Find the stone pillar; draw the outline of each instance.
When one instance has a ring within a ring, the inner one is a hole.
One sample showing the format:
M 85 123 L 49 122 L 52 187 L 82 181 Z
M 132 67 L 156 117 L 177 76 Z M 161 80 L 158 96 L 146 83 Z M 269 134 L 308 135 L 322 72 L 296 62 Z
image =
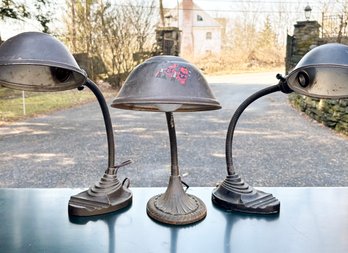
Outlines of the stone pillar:
M 287 61 L 286 71 L 287 73 L 293 69 L 303 56 L 312 48 L 320 44 L 319 41 L 320 24 L 316 21 L 298 21 L 294 26 L 294 31 L 293 36 L 289 36 L 287 43 L 288 43 L 287 48 L 287 56 L 286 63 Z

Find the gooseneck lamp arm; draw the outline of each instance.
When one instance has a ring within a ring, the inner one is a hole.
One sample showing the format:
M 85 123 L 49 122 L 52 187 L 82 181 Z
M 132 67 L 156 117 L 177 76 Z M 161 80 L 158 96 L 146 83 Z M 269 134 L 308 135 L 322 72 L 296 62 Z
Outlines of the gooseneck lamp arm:
M 117 177 L 117 169 L 132 162 L 129 160 L 124 162 L 119 165 L 115 165 L 115 149 L 113 129 L 109 111 L 104 96 L 96 84 L 88 78 L 82 86 L 77 87 L 80 91 L 85 86 L 91 90 L 97 99 L 102 112 L 107 136 L 108 154 L 108 168 L 98 182 L 97 182 L 87 190 L 71 197 L 68 206 L 69 214 L 75 216 L 89 216 L 109 213 L 121 209 L 130 205 L 132 201 L 132 192 L 128 189 L 129 185 L 129 179 L 125 178 L 121 184 Z
M 102 112 L 105 125 L 107 138 L 108 148 L 108 165 L 107 174 L 113 174 L 116 167 L 115 166 L 115 147 L 113 130 L 110 115 L 105 99 L 97 85 L 91 80 L 88 78 L 84 86 L 88 87 L 94 94 L 96 97 L 100 106 Z
M 284 77 L 279 74 L 277 74 L 276 78 L 280 80 L 278 84 L 273 86 L 267 87 L 255 93 L 250 96 L 238 107 L 233 116 L 230 122 L 227 133 L 226 142 L 226 150 L 225 154 L 226 158 L 227 170 L 228 175 L 233 175 L 235 172 L 233 164 L 233 154 L 232 147 L 233 139 L 235 128 L 239 119 L 241 115 L 248 106 L 255 101 L 260 98 L 264 96 L 275 92 L 280 91 L 287 94 L 293 92 L 289 87 Z
M 225 209 L 235 211 L 264 214 L 278 213 L 280 208 L 280 202 L 270 194 L 255 189 L 242 180 L 238 174 L 234 171 L 233 161 L 232 146 L 235 128 L 241 115 L 250 104 L 256 100 L 264 96 L 281 90 L 284 93 L 290 93 L 292 92 L 287 83 L 285 78 L 278 74 L 277 77 L 280 80 L 278 84 L 263 89 L 255 93 L 249 97 L 238 107 L 231 120 L 228 129 L 226 139 L 226 152 L 227 176 L 221 184 L 213 190 L 212 199 L 213 203 Z
M 249 97 L 238 107 L 233 116 L 230 122 L 227 133 L 226 142 L 226 150 L 225 154 L 226 158 L 227 170 L 228 175 L 231 175 L 235 173 L 235 171 L 233 165 L 233 155 L 232 146 L 235 129 L 236 126 L 239 119 L 241 115 L 244 111 L 251 103 L 260 98 L 264 96 L 275 92 L 280 91 L 279 85 L 273 85 L 273 86 L 265 88 L 255 93 Z

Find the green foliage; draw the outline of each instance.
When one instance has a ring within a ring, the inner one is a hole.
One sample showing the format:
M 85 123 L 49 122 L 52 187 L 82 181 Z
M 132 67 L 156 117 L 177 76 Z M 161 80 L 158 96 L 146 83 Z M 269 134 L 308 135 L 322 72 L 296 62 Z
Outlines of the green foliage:
M 26 5 L 24 0 L 24 3 L 19 3 L 13 0 L 3 0 L 0 4 L 0 19 L 3 20 L 10 18 L 11 19 L 19 20 L 24 22 L 29 19 L 33 17 L 39 22 L 42 27 L 42 31 L 49 34 L 49 29 L 48 25 L 52 22 L 52 13 L 49 9 L 50 5 L 50 0 L 37 0 L 34 4 L 35 10 L 29 10 Z
M 261 32 L 259 32 L 258 36 L 257 47 L 260 48 L 264 49 L 265 48 L 271 48 L 276 46 L 276 35 L 272 28 L 269 16 L 267 16 L 265 21 L 264 26 Z
M 50 5 L 50 2 L 46 0 L 37 0 L 37 1 L 34 5 L 37 11 L 36 15 L 35 13 L 35 18 L 41 25 L 43 29 L 42 32 L 46 33 L 50 33 L 49 28 L 48 26 L 51 21 L 52 23 L 51 13 L 52 15 L 51 11 L 44 10 L 45 8 L 46 7 Z
M 25 6 L 25 4 L 17 4 L 15 1 L 11 0 L 2 0 L 2 1 L 0 4 L 0 19 L 5 20 L 3 19 L 10 18 L 15 19 L 22 20 L 25 18 L 29 18 L 30 16 L 30 14 Z

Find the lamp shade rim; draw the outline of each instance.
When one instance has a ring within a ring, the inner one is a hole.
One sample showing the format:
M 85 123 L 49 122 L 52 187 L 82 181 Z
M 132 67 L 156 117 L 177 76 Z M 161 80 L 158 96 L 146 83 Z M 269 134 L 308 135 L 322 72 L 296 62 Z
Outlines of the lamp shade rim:
M 347 64 L 342 64 L 328 63 L 324 63 L 308 64 L 300 66 L 296 66 L 296 68 L 295 68 L 290 72 L 288 76 L 289 76 L 296 72 L 307 68 L 314 67 L 333 68 L 347 68 L 348 70 L 348 61 Z
M 190 101 L 186 99 L 184 100 L 172 99 L 167 97 L 147 98 L 137 98 L 127 97 L 125 98 L 119 97 L 112 102 L 111 107 L 115 108 L 131 110 L 148 111 L 162 111 L 155 106 L 156 104 L 161 105 L 184 105 L 179 108 L 174 112 L 184 112 L 199 111 L 216 110 L 221 109 L 221 105 L 216 100 L 207 98 L 201 98 L 199 99 L 195 98 L 194 100 Z
M 55 67 L 62 68 L 76 72 L 80 74 L 87 79 L 87 75 L 85 71 L 83 69 L 77 68 L 73 66 L 63 63 L 59 62 L 55 62 L 51 61 L 52 62 L 38 60 L 36 59 L 27 59 L 25 60 L 21 59 L 15 60 L 17 59 L 12 59 L 11 61 L 5 60 L 1 60 L 0 58 L 0 65 L 4 66 L 17 65 L 35 65 L 40 66 Z
M 82 69 L 77 68 L 73 66 L 58 62 L 51 62 L 36 60 L 21 60 L 16 62 L 16 60 L 8 61 L 0 60 L 0 66 L 26 66 L 26 65 L 30 66 L 53 67 L 65 69 L 71 71 L 80 76 L 80 78 L 75 80 L 80 80 L 80 81 L 67 84 L 59 86 L 60 85 L 52 86 L 46 86 L 38 88 L 37 85 L 32 85 L 20 83 L 17 83 L 13 81 L 0 80 L 0 84 L 6 87 L 20 90 L 31 91 L 44 91 L 48 92 L 57 91 L 62 91 L 76 88 L 84 84 L 87 80 L 87 76 L 86 72 Z

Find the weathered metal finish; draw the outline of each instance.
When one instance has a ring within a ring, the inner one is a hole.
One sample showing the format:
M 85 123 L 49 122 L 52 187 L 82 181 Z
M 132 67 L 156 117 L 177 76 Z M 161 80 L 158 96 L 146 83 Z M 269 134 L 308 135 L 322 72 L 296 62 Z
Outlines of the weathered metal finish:
M 277 77 L 280 80 L 278 84 L 259 91 L 247 98 L 237 109 L 232 118 L 227 132 L 226 143 L 227 178 L 212 192 L 212 201 L 217 205 L 229 210 L 253 213 L 270 214 L 279 212 L 280 206 L 280 202 L 270 194 L 256 190 L 244 182 L 234 170 L 232 158 L 232 144 L 234 131 L 238 120 L 243 111 L 254 101 L 268 94 L 279 91 L 286 93 L 296 92 L 303 95 L 321 98 L 330 98 L 335 99 L 348 97 L 348 46 L 336 43 L 332 43 L 316 47 L 305 55 L 300 61 L 292 72 L 285 78 L 278 74 Z
M 315 48 L 308 52 L 300 61 L 295 68 L 286 78 L 286 80 L 290 88 L 297 93 L 308 96 L 320 98 L 333 98 L 331 99 L 348 98 L 348 46 L 336 43 L 330 43 L 328 44 L 322 45 Z
M 205 218 L 207 213 L 206 207 L 203 201 L 197 197 L 191 194 L 188 194 L 184 191 L 180 176 L 172 176 L 171 174 L 169 181 L 168 187 L 164 193 L 156 195 L 149 200 L 147 204 L 147 214 L 153 219 L 163 223 L 175 225 L 182 225 L 191 224 L 199 221 Z
M 109 174 L 105 173 L 103 177 L 93 186 L 89 188 L 89 189 L 71 197 L 69 201 L 68 208 L 69 215 L 76 216 L 89 216 L 103 214 L 113 212 L 121 209 L 131 205 L 132 201 L 132 192 L 128 189 L 129 185 L 127 181 L 125 181 L 121 184 L 118 179 L 115 170 L 115 174 Z
M 44 33 L 36 32 L 26 32 L 15 36 L 4 42 L 0 47 L 0 84 L 7 87 L 16 89 L 32 91 L 59 91 L 76 88 L 85 83 L 87 76 L 85 72 L 79 67 L 74 58 L 63 44 L 58 40 L 52 36 Z
M 114 138 L 112 124 L 108 108 L 104 98 L 97 85 L 87 78 L 86 73 L 78 65 L 73 57 L 64 45 L 59 41 L 53 37 L 47 34 L 36 32 L 26 32 L 13 37 L 8 40 L 0 46 L 0 84 L 8 87 L 22 90 L 41 91 L 57 91 L 75 88 L 82 89 L 85 85 L 94 93 L 100 105 L 106 130 L 108 147 L 108 167 L 103 177 L 92 187 L 88 190 L 71 197 L 68 208 L 70 215 L 87 216 L 106 213 L 121 209 L 131 204 L 132 200 L 132 193 L 128 190 L 129 182 L 127 178 L 121 185 L 117 177 L 117 171 L 119 167 L 128 164 L 128 162 L 115 167 L 115 157 Z
M 165 193 L 154 196 L 148 201 L 147 208 L 147 214 L 152 218 L 160 222 L 168 224 L 181 225 L 194 223 L 205 218 L 206 214 L 206 208 L 204 203 L 198 198 L 192 195 L 186 194 L 183 188 L 179 173 L 175 127 L 173 113 L 175 111 L 200 111 L 221 109 L 219 102 L 215 98 L 206 81 L 198 69 L 180 57 L 174 56 L 158 56 L 153 57 L 136 67 L 129 76 L 121 90 L 111 106 L 117 108 L 134 110 L 153 111 L 161 111 L 166 113 L 167 123 L 170 141 L 171 159 L 171 174 L 168 187 Z
M 155 111 L 199 111 L 220 109 L 221 107 L 209 87 L 207 82 L 199 70 L 194 66 L 185 60 L 179 57 L 166 55 L 153 57 L 136 67 L 131 73 L 111 106 L 117 108 L 134 110 Z
M 242 180 L 239 175 L 235 173 L 236 174 L 231 175 L 227 175 L 224 181 L 217 187 L 213 191 L 212 195 L 212 199 L 213 203 L 229 211 L 235 211 L 247 213 L 262 214 L 272 214 L 279 213 L 280 209 L 280 201 L 271 194 L 256 189 L 251 186 Z
M 278 213 L 280 209 L 280 202 L 271 194 L 257 190 L 252 187 L 243 180 L 240 177 L 235 171 L 233 163 L 233 157 L 232 148 L 234 132 L 239 118 L 246 108 L 254 101 L 264 96 L 281 90 L 288 93 L 291 92 L 286 86 L 284 88 L 284 78 L 278 83 L 280 84 L 265 88 L 255 93 L 246 99 L 237 109 L 230 122 L 226 138 L 226 153 L 227 175 L 223 182 L 213 190 L 212 197 L 213 203 L 227 210 L 250 213 L 265 214 L 271 214 Z
M 152 197 L 147 204 L 147 214 L 152 218 L 163 223 L 177 225 L 184 225 L 193 223 L 204 219 L 207 213 L 205 205 L 200 199 L 192 195 L 186 194 L 183 187 L 179 173 L 177 154 L 177 149 L 175 127 L 173 113 L 171 112 L 166 112 L 167 124 L 170 138 L 171 158 L 171 174 L 168 186 L 165 193 Z
M 99 103 L 103 116 L 106 130 L 108 145 L 108 167 L 102 178 L 91 187 L 89 189 L 71 197 L 68 206 L 69 215 L 82 216 L 89 216 L 103 214 L 115 211 L 129 206 L 132 202 L 132 192 L 128 189 L 129 185 L 129 180 L 126 178 L 121 185 L 117 177 L 117 172 L 119 168 L 131 163 L 131 161 L 127 161 L 119 165 L 115 165 L 115 148 L 112 124 L 108 108 L 104 97 L 96 84 L 89 79 L 84 85 L 88 87 L 95 95 Z

